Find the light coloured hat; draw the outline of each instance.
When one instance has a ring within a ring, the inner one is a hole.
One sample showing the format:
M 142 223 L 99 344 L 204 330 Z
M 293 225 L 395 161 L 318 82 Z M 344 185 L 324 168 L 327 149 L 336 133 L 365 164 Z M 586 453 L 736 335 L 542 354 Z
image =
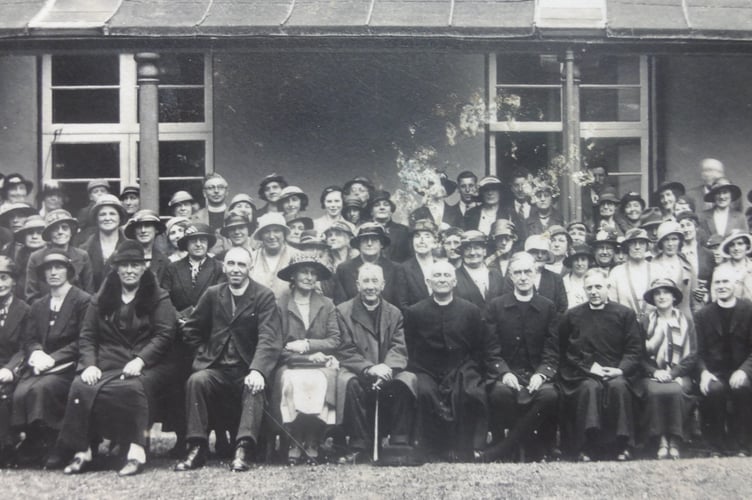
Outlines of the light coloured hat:
M 185 202 L 194 202 L 195 200 L 189 192 L 181 190 L 174 193 L 168 204 L 169 207 L 172 207 L 177 204 Z
M 673 220 L 669 220 L 661 223 L 658 227 L 656 233 L 657 245 L 660 246 L 662 240 L 668 236 L 674 234 L 678 235 L 683 242 L 684 238 L 684 233 L 679 223 Z
M 720 245 L 720 249 L 725 257 L 730 258 L 728 250 L 729 245 L 734 241 L 738 239 L 744 239 L 746 242 L 749 249 L 748 253 L 752 251 L 752 237 L 749 233 L 739 229 L 733 229 L 729 235 L 724 238 Z
M 290 231 L 288 227 L 284 216 L 278 212 L 270 212 L 261 216 L 258 220 L 258 227 L 253 235 L 253 239 L 260 241 L 262 238 L 262 234 L 268 229 L 276 227 L 283 231 L 286 238 Z
M 28 232 L 36 230 L 43 231 L 45 224 L 44 220 L 41 215 L 36 214 L 30 216 L 25 219 L 22 227 L 15 231 L 13 235 L 16 242 L 20 243 L 24 243 L 24 240 Z
M 135 239 L 135 227 L 139 224 L 151 224 L 155 226 L 157 234 L 162 234 L 167 228 L 155 211 L 147 209 L 143 209 L 136 212 L 126 224 L 124 230 L 124 235 L 128 238 Z
M 524 250 L 526 252 L 534 251 L 534 250 L 546 252 L 548 254 L 548 258 L 551 259 L 552 257 L 550 246 L 550 240 L 543 235 L 539 234 L 529 236 L 525 241 Z

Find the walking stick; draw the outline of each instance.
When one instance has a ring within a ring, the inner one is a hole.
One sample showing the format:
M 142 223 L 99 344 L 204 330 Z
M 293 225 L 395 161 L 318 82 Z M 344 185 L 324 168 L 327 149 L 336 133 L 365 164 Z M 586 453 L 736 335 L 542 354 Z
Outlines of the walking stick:
M 379 458 L 379 404 L 381 385 L 381 379 L 377 379 L 377 381 L 373 383 L 372 389 L 376 392 L 376 396 L 374 416 L 374 430 L 373 453 L 373 462 L 377 462 Z

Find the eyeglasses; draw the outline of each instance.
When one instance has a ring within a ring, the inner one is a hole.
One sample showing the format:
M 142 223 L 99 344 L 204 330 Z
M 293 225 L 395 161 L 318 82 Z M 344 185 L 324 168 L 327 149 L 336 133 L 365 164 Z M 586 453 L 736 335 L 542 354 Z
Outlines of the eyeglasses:
M 205 185 L 205 190 L 210 191 L 222 191 L 227 189 L 227 185 L 207 185 L 206 187 Z

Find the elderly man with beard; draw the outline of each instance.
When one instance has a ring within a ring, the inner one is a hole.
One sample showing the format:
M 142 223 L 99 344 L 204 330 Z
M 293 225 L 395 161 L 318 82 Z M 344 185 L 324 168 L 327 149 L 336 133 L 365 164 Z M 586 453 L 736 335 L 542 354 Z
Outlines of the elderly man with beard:
M 110 260 L 113 267 L 89 307 L 84 320 L 79 342 L 79 364 L 80 376 L 75 378 L 71 386 L 59 439 L 61 447 L 75 452 L 73 461 L 63 469 L 65 474 L 79 474 L 88 468 L 94 456 L 90 445 L 92 438 L 100 436 L 128 446 L 126 463 L 119 471 L 119 476 L 131 476 L 141 472 L 146 462 L 146 449 L 152 413 L 158 398 L 162 396 L 163 382 L 173 367 L 163 361 L 173 342 L 177 324 L 175 311 L 166 292 L 159 287 L 153 274 L 148 272 L 142 246 L 135 241 L 125 240 L 116 250 Z
M 501 366 L 497 340 L 485 330 L 480 308 L 454 295 L 457 280 L 454 267 L 449 262 L 439 261 L 431 267 L 427 281 L 433 295 L 406 309 L 405 328 L 408 350 L 408 369 L 417 375 L 417 396 L 418 400 L 417 431 L 419 445 L 430 455 L 443 455 L 451 459 L 469 460 L 485 446 L 488 418 L 487 386 L 498 378 Z
M 549 422 L 556 415 L 558 396 L 553 380 L 558 370 L 559 359 L 558 330 L 558 314 L 553 302 L 535 292 L 534 281 L 536 270 L 536 261 L 530 254 L 519 252 L 512 257 L 509 268 L 509 275 L 514 285 L 514 290 L 492 300 L 485 315 L 485 320 L 490 332 L 498 338 L 502 361 L 500 370 L 501 380 L 496 382 L 489 394 L 492 415 L 491 426 L 496 443 L 481 453 L 481 458 L 486 461 L 508 458 L 521 446 L 532 453 L 531 445 L 537 444 L 535 434 L 545 422 Z M 504 429 L 509 429 L 509 433 L 504 438 Z
M 588 462 L 596 454 L 616 453 L 617 460 L 623 461 L 631 458 L 630 448 L 634 443 L 634 398 L 632 384 L 639 374 L 644 352 L 643 340 L 635 313 L 627 307 L 608 300 L 608 279 L 605 270 L 589 269 L 585 275 L 585 289 L 588 296 L 588 303 L 573 307 L 564 314 L 559 329 L 561 354 L 560 371 L 560 393 L 563 400 L 561 422 L 563 438 L 580 461 Z
M 237 442 L 234 458 L 229 466 L 232 471 L 245 471 L 249 469 L 258 442 L 265 404 L 265 391 L 283 346 L 281 319 L 272 291 L 251 279 L 252 258 L 246 249 L 234 247 L 227 251 L 223 267 L 227 282 L 210 288 L 202 297 L 183 328 L 185 342 L 195 350 L 193 372 L 186 384 L 187 435 L 189 450 L 184 460 L 175 465 L 175 471 L 186 471 L 202 467 L 206 461 L 210 423 L 214 419 L 232 417 L 237 429 Z

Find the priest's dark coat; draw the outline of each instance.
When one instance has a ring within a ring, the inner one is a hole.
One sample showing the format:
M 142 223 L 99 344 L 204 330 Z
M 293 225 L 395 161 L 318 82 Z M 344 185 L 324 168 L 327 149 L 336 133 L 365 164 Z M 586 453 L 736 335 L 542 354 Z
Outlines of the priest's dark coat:
M 567 311 L 561 320 L 559 334 L 562 357 L 560 367 L 560 387 L 563 398 L 562 433 L 572 451 L 581 452 L 586 442 L 586 431 L 598 431 L 600 444 L 611 444 L 619 437 L 628 444 L 634 444 L 633 384 L 640 375 L 644 354 L 644 344 L 635 313 L 631 308 L 609 301 L 602 310 L 593 310 L 589 303 L 578 305 Z M 589 372 L 596 361 L 602 366 L 620 368 L 624 374 L 607 382 Z
M 91 300 L 91 295 L 73 285 L 64 298 L 54 324 L 50 326 L 50 297 L 49 293 L 34 302 L 31 307 L 31 313 L 23 338 L 23 353 L 26 360 L 35 351 L 40 350 L 52 357 L 56 364 L 48 371 L 35 375 L 31 367 L 25 366 L 14 393 L 12 425 L 16 427 L 40 423 L 51 429 L 59 429 L 63 418 L 68 392 L 76 372 L 79 336 L 85 315 Z
M 540 272 L 541 276 L 540 281 L 536 289 L 536 293 L 552 301 L 555 305 L 556 309 L 559 314 L 564 314 L 568 308 L 568 300 L 562 276 L 548 269 L 543 268 Z M 514 286 L 509 276 L 506 276 L 503 293 L 513 292 Z
M 418 438 L 424 447 L 437 451 L 436 447 L 448 447 L 466 458 L 474 450 L 484 448 L 488 419 L 487 386 L 498 378 L 500 367 L 498 341 L 484 329 L 480 308 L 471 303 L 455 296 L 449 304 L 442 306 L 436 303 L 433 298 L 428 298 L 408 308 L 405 315 L 405 328 L 408 351 L 408 370 L 416 374 L 418 391 Z
M 364 261 L 360 255 L 339 265 L 335 273 L 334 303 L 339 304 L 355 297 L 358 293 L 356 284 L 359 270 Z M 397 284 L 397 265 L 383 255 L 374 263 L 382 268 L 385 282 L 385 287 L 382 293 L 383 299 L 395 305 L 397 304 L 398 298 L 396 290 Z
M 0 329 L 0 367 L 5 368 L 14 373 L 15 378 L 13 382 L 0 384 L 0 445 L 4 445 L 9 437 L 11 418 L 11 411 L 12 395 L 23 363 L 22 338 L 23 333 L 26 329 L 29 320 L 30 308 L 23 300 L 13 296 L 4 325 Z

